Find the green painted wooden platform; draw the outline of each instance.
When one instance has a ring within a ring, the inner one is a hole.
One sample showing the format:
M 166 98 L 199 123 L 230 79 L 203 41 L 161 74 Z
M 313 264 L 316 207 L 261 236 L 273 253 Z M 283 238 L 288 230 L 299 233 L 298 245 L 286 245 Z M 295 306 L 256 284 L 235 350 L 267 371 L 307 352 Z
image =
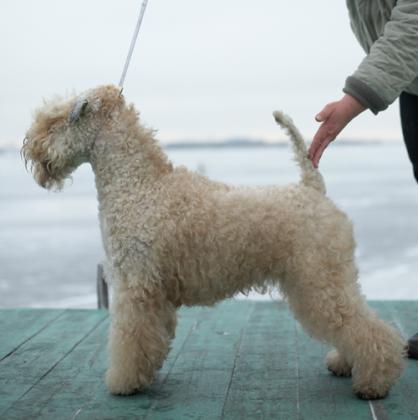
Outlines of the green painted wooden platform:
M 283 303 L 240 301 L 229 301 L 212 308 L 195 308 L 181 310 L 177 335 L 171 352 L 155 383 L 148 392 L 130 397 L 117 397 L 109 395 L 103 382 L 106 362 L 106 334 L 108 326 L 107 312 L 92 310 L 62 310 L 22 309 L 0 310 L 0 419 L 219 419 L 372 419 L 418 419 L 418 361 L 408 360 L 404 374 L 387 399 L 371 403 L 357 399 L 351 392 L 350 379 L 333 377 L 324 367 L 323 358 L 328 348 L 306 335 L 295 321 Z M 393 322 L 408 335 L 418 331 L 418 302 L 371 302 L 384 318 Z

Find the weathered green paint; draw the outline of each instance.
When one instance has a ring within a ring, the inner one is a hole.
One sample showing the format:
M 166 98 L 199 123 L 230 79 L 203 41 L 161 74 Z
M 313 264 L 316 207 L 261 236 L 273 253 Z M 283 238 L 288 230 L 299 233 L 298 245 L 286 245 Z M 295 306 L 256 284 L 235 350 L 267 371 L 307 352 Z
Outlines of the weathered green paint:
M 54 320 L 62 314 L 65 310 L 57 310 L 53 311 L 44 309 L 35 310 L 25 309 L 8 309 L 0 311 L 0 360 L 15 350 L 19 346 L 36 334 Z M 2 338 L 7 336 L 7 340 Z
M 301 419 L 372 419 L 371 408 L 376 411 L 378 419 L 416 419 L 418 411 L 418 362 L 409 360 L 404 374 L 387 399 L 370 404 L 357 399 L 352 393 L 350 379 L 334 377 L 325 370 L 324 359 L 328 347 L 307 336 L 293 318 L 284 303 L 227 301 L 214 308 L 187 308 L 180 311 L 179 323 L 172 349 L 154 384 L 147 392 L 129 397 L 117 397 L 109 395 L 103 382 L 106 365 L 106 344 L 108 321 L 106 312 L 93 310 L 0 310 L 0 354 L 4 358 L 0 362 L 0 419 L 174 419 Z M 408 336 L 418 331 L 418 302 L 372 302 L 382 317 L 397 324 Z
M 300 419 L 336 419 L 359 420 L 371 418 L 370 408 L 367 402 L 360 400 L 353 394 L 351 386 L 351 378 L 343 378 L 332 375 L 325 367 L 325 357 L 327 353 L 331 348 L 319 342 L 306 334 L 298 324 L 297 329 L 297 339 L 299 398 Z
M 101 383 L 98 379 L 102 376 L 105 363 L 104 338 L 106 334 L 108 323 L 103 321 L 100 325 L 88 334 L 84 340 L 62 359 L 60 363 L 47 375 L 43 378 L 39 386 L 34 387 L 12 404 L 4 414 L 5 418 L 27 419 L 32 418 L 49 418 L 53 419 L 72 418 L 80 408 L 94 396 Z
M 416 419 L 418 418 L 418 361 L 409 359 L 406 359 L 404 372 L 400 381 L 395 385 L 391 391 L 390 397 L 380 402 L 383 408 L 388 414 L 388 418 Z M 394 326 L 401 330 L 406 338 L 418 332 L 418 306 L 416 302 L 380 302 L 373 305 L 381 316 L 388 321 L 391 321 Z
M 162 390 L 164 397 L 155 401 L 146 419 L 179 419 L 192 418 L 217 419 L 221 417 L 223 404 L 230 383 L 236 356 L 241 339 L 243 329 L 253 308 L 254 303 L 240 304 L 223 302 L 214 309 L 205 309 L 210 320 L 198 324 L 188 338 Z M 178 400 L 178 395 L 182 395 L 181 401 Z
M 0 419 L 5 411 L 17 400 L 37 385 L 42 386 L 41 382 L 59 363 L 65 356 L 73 350 L 106 315 L 105 311 L 67 311 L 21 346 L 13 353 L 1 361 L 0 366 Z
M 169 355 L 154 384 L 147 392 L 127 397 L 119 397 L 110 395 L 105 387 L 103 380 L 105 369 L 104 363 L 102 363 L 102 375 L 98 389 L 93 398 L 80 405 L 80 408 L 74 410 L 77 420 L 82 419 L 107 419 L 111 420 L 116 419 L 120 420 L 137 418 L 141 419 L 145 417 L 148 411 L 154 403 L 162 394 L 161 388 L 163 387 L 168 375 L 171 370 L 184 346 L 185 341 L 191 332 L 201 322 L 206 318 L 206 309 L 194 308 L 181 312 L 179 319 L 179 324 L 176 331 L 176 337 Z M 105 360 L 104 354 L 102 359 Z
M 272 419 L 289 419 L 297 417 L 297 405 L 298 397 L 296 339 L 295 331 L 296 323 L 287 309 L 285 303 L 265 303 L 257 302 L 253 311 L 245 327 L 241 343 L 239 347 L 231 384 L 223 410 L 224 419 L 255 419 L 259 418 Z

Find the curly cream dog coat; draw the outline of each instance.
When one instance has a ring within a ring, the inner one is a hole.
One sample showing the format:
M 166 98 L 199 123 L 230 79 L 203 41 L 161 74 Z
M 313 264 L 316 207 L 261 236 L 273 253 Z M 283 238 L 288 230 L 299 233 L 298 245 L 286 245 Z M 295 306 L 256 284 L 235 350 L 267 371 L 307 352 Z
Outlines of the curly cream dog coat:
M 148 386 L 165 360 L 175 333 L 176 311 L 181 305 L 212 305 L 241 291 L 279 287 L 296 317 L 310 334 L 333 345 L 336 349 L 329 353 L 326 360 L 328 369 L 337 375 L 353 375 L 353 390 L 362 398 L 383 398 L 401 373 L 404 341 L 397 332 L 377 317 L 360 293 L 353 253 L 355 246 L 351 222 L 326 196 L 322 177 L 307 158 L 305 144 L 292 122 L 280 113 L 275 113 L 276 121 L 288 130 L 293 142 L 296 160 L 303 171 L 300 184 L 281 187 L 239 188 L 212 181 L 183 167 L 173 167 L 155 139 L 153 131 L 142 126 L 133 105 L 127 105 L 116 86 L 103 86 L 91 90 L 80 96 L 47 102 L 37 112 L 22 149 L 25 160 L 30 161 L 35 180 L 45 188 L 61 188 L 65 179 L 81 163 L 89 161 L 95 174 L 103 242 L 114 287 L 109 345 L 109 365 L 106 377 L 108 389 L 115 394 L 131 394 Z

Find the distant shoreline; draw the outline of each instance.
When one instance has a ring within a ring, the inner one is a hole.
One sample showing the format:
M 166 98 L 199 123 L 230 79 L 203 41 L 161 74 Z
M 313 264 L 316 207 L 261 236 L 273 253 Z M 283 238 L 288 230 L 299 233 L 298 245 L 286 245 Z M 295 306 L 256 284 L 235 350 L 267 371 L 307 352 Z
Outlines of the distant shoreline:
M 285 141 L 269 142 L 261 140 L 231 139 L 232 140 L 216 141 L 176 141 L 162 144 L 163 149 L 170 150 L 204 149 L 245 148 L 278 148 L 290 146 L 290 141 Z M 340 139 L 333 144 L 339 146 L 364 146 L 384 144 L 395 144 L 402 143 L 398 140 L 364 140 L 344 139 Z M 20 148 L 17 146 L 0 146 L 0 154 L 13 153 L 19 152 Z
M 176 142 L 163 144 L 163 149 L 185 149 L 208 148 L 267 148 L 286 147 L 290 145 L 289 141 L 268 142 L 260 140 L 225 140 L 227 141 L 213 142 Z M 397 141 L 391 140 L 346 140 L 342 139 L 335 143 L 336 144 L 341 146 L 352 145 L 360 146 L 367 145 L 375 145 L 383 143 L 397 143 Z

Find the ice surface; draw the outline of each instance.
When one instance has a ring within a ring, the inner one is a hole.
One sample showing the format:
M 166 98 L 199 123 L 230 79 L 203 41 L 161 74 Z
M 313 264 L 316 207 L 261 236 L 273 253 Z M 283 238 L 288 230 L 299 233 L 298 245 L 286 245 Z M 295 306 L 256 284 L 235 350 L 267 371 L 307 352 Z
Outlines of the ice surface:
M 0 157 L 0 307 L 31 306 L 64 307 L 95 307 L 95 272 L 97 263 L 103 258 L 103 254 L 97 218 L 97 206 L 93 175 L 89 166 L 85 164 L 75 172 L 73 181 L 60 193 L 47 192 L 36 185 L 17 153 L 2 153 Z M 401 143 L 377 143 L 360 145 L 333 145 L 326 153 L 321 164 L 329 195 L 353 220 L 358 244 L 357 255 L 363 291 L 369 299 L 418 299 L 418 188 L 413 179 L 409 161 Z M 168 154 L 175 164 L 183 164 L 191 169 L 201 171 L 212 178 L 239 185 L 285 184 L 299 179 L 289 148 L 282 147 L 219 148 L 168 149 Z M 262 296 L 252 293 L 249 298 L 270 299 L 268 295 Z

